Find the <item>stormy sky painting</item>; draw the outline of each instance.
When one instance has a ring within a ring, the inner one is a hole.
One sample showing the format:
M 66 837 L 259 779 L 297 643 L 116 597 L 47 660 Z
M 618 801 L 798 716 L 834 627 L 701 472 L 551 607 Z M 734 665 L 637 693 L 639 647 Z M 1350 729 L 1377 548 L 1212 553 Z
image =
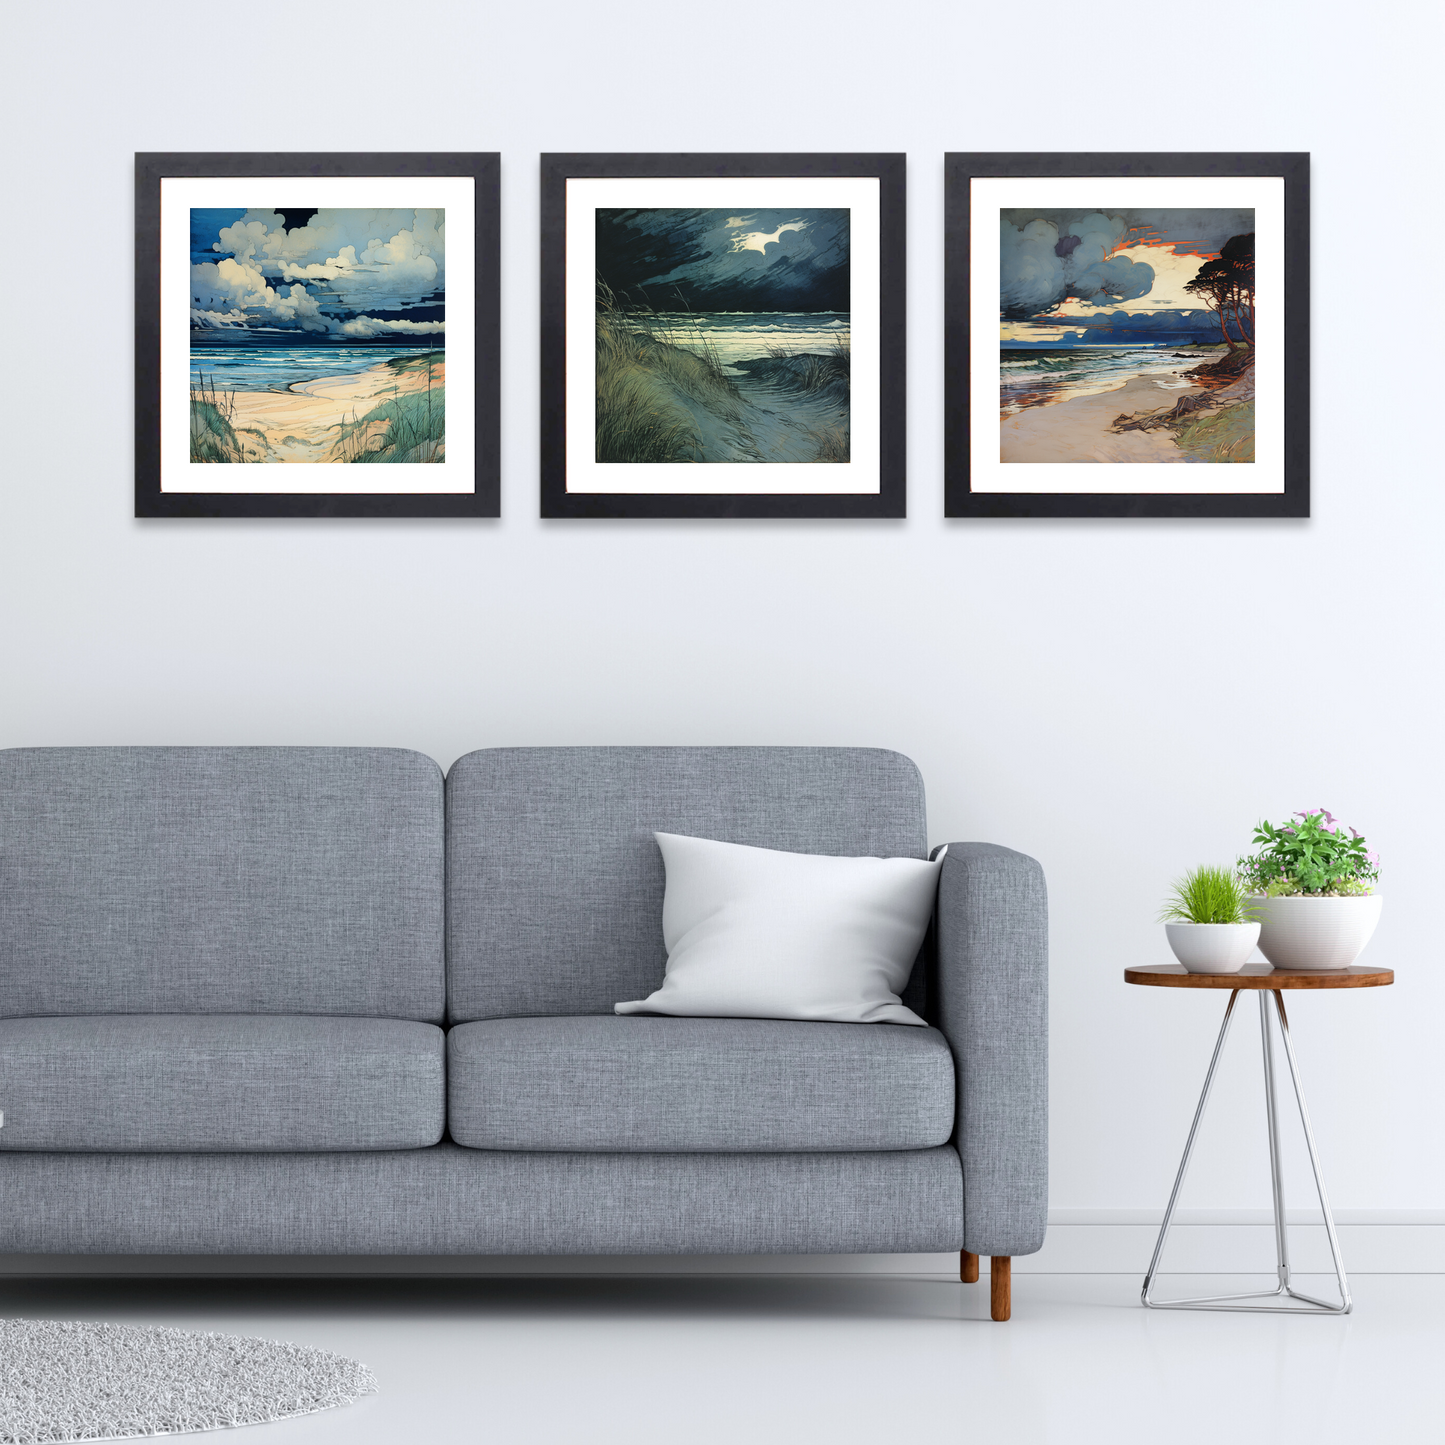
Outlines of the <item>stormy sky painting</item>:
M 600 463 L 847 463 L 851 454 L 851 211 L 846 208 L 596 208 L 596 461 Z
M 849 312 L 850 211 L 843 209 L 680 210 L 597 209 L 597 271 L 616 292 L 658 293 L 655 304 L 682 302 L 693 311 Z
M 1000 276 L 1001 342 L 1005 347 L 1146 344 L 1168 345 L 1221 339 L 1218 316 L 1185 289 L 1206 261 L 1216 256 L 1232 236 L 1254 232 L 1254 211 L 1247 209 L 1061 210 L 1013 208 L 1000 211 Z
M 998 212 L 1001 463 L 1251 463 L 1254 459 L 1255 214 L 1252 208 L 1007 208 Z

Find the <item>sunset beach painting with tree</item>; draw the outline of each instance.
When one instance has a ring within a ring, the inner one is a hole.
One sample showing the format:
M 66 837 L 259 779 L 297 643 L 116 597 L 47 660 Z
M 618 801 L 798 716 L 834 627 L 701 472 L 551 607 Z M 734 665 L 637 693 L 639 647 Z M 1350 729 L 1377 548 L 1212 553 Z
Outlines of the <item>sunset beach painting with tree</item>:
M 1027 209 L 1000 209 L 1000 463 L 1252 463 L 1255 458 L 1255 215 L 1251 208 L 1147 209 Z

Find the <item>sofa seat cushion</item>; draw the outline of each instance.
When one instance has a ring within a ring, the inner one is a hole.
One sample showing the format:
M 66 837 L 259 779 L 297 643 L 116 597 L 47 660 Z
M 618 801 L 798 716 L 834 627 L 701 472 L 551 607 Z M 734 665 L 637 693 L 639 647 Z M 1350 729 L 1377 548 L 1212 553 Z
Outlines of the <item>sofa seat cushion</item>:
M 444 1038 L 439 1027 L 421 1022 L 359 1017 L 244 1015 L 109 1015 L 0 1019 L 0 1150 L 147 1151 L 306 1151 L 416 1148 L 438 1143 L 445 1123 Z
M 448 1034 L 448 1126 L 453 1141 L 466 1147 L 503 1150 L 683 1152 L 909 1150 L 938 1146 L 951 1138 L 954 1115 L 954 1063 L 944 1036 L 935 1029 L 883 1024 L 633 1016 L 563 1016 L 488 1020 L 457 1025 Z

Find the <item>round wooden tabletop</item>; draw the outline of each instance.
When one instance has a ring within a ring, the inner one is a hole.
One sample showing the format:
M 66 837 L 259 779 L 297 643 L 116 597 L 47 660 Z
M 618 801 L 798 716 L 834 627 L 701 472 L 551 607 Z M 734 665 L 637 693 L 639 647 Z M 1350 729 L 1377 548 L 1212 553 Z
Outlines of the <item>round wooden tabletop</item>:
M 1327 989 L 1372 987 L 1390 985 L 1394 980 L 1393 969 L 1378 969 L 1356 965 L 1340 970 L 1293 970 L 1272 968 L 1268 963 L 1247 964 L 1238 972 L 1226 974 L 1189 973 L 1179 963 L 1146 968 L 1127 968 L 1124 973 L 1125 982 L 1130 984 L 1179 988 L 1276 990 L 1285 989 Z

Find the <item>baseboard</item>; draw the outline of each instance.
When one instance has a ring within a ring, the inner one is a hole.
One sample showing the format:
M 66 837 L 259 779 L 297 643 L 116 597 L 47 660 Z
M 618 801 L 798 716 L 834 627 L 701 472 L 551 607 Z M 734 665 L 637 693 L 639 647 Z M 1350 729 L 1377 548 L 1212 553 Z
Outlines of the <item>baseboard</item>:
M 1058 1211 L 1051 1221 L 1043 1248 L 1038 1253 L 1014 1260 L 1013 1273 L 1137 1273 L 1142 1277 L 1152 1256 L 1163 1213 L 1157 1211 Z M 1272 1273 L 1276 1265 L 1274 1232 L 1268 1210 L 1179 1212 L 1159 1268 L 1166 1273 Z M 1348 1273 L 1445 1273 L 1445 1215 L 1438 1211 L 1350 1212 L 1339 1215 L 1336 1226 L 1342 1257 Z M 1288 1211 L 1290 1264 L 1301 1273 L 1328 1273 L 1333 1271 L 1326 1233 L 1317 1211 Z
M 319 1277 L 411 1277 L 742 1276 L 879 1277 L 957 1280 L 957 1254 L 927 1254 L 712 1256 L 177 1256 L 0 1255 L 0 1278 L 125 1276 L 271 1278 Z M 1058 1211 L 1053 1215 L 1042 1251 L 1013 1260 L 1013 1273 L 1116 1273 L 1144 1275 L 1151 1257 L 1161 1217 L 1157 1211 Z M 1273 1273 L 1275 1257 L 1274 1235 L 1267 1210 L 1181 1211 L 1160 1268 L 1162 1273 Z M 1352 1212 L 1341 1214 L 1337 1231 L 1346 1268 L 1350 1274 L 1445 1273 L 1445 1211 Z M 1293 1268 L 1302 1273 L 1330 1273 L 1331 1263 L 1324 1228 L 1307 1210 L 1290 1214 L 1289 1246 Z

